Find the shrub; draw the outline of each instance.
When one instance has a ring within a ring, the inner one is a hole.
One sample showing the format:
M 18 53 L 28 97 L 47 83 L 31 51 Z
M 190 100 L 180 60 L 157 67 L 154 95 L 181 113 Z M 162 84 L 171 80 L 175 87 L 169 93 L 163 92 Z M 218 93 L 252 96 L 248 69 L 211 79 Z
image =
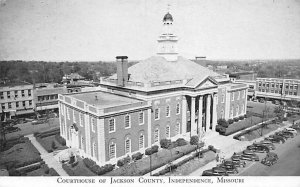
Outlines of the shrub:
M 158 148 L 160 148 L 156 145 L 155 145 L 151 147 L 152 151 L 152 154 L 158 152 Z
M 285 117 L 281 120 L 286 121 L 287 121 L 287 118 Z
M 228 122 L 224 119 L 220 118 L 222 119 L 218 119 L 217 124 L 226 128 L 229 126 Z
M 160 143 L 161 148 L 168 149 L 169 148 L 171 144 L 171 140 L 167 139 L 162 139 L 161 138 Z
M 187 145 L 187 141 L 186 140 L 182 138 L 179 138 L 176 140 L 177 146 L 182 146 Z
M 190 140 L 190 144 L 193 145 L 197 145 L 199 141 L 199 137 L 197 136 L 192 136 Z
M 52 149 L 56 149 L 57 147 L 54 141 L 53 140 L 51 145 Z
M 117 166 L 121 167 L 126 164 L 130 162 L 130 160 L 131 160 L 129 156 L 128 156 L 124 158 L 123 158 L 119 160 L 118 159 Z
M 84 158 L 83 161 L 87 168 L 88 166 L 89 170 L 91 168 L 96 164 L 94 161 L 88 158 Z
M 143 156 L 143 154 L 139 152 L 136 153 L 132 155 L 132 160 L 140 160 Z
M 243 120 L 244 118 L 244 116 L 239 116 L 239 120 Z
M 229 119 L 228 122 L 230 124 L 232 124 L 234 121 L 231 119 Z
M 244 118 L 247 118 L 248 117 L 246 113 L 244 116 Z
M 145 151 L 145 155 L 151 155 L 152 153 L 152 149 L 151 148 L 147 148 Z
M 103 166 L 103 167 L 105 171 L 105 172 L 109 172 L 113 170 L 114 168 L 115 167 L 111 164 L 107 164 Z
M 239 118 L 237 117 L 233 119 L 236 123 L 237 122 L 239 121 Z

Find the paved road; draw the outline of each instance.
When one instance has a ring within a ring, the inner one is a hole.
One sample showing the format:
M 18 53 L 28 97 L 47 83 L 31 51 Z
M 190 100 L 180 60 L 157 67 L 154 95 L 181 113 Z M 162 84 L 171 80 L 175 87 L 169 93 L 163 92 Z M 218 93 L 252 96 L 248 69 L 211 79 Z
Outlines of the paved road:
M 277 149 L 273 151 L 278 154 L 279 158 L 278 162 L 272 166 L 269 167 L 264 165 L 259 162 L 254 163 L 254 162 L 247 165 L 246 169 L 239 174 L 239 175 L 244 176 L 300 176 L 300 135 L 297 135 L 296 137 L 292 139 L 288 139 L 286 143 L 282 144 L 275 144 Z

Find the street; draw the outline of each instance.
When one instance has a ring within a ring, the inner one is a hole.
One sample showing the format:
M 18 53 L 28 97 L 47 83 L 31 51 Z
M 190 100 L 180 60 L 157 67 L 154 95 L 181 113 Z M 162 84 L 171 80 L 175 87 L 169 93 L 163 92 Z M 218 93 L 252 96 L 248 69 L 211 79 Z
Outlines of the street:
M 248 162 L 246 168 L 239 173 L 239 176 L 300 176 L 300 135 L 298 135 L 292 139 L 288 139 L 284 144 L 275 144 L 276 148 L 274 152 L 278 154 L 279 158 L 278 162 L 275 164 L 269 167 L 264 165 L 259 162 Z M 259 154 L 261 160 L 267 154 Z

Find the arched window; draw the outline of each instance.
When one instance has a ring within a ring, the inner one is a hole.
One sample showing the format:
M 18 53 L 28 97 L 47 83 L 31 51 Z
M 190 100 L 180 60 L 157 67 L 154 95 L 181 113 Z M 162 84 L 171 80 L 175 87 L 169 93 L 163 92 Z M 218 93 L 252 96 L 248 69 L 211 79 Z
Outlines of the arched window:
M 157 127 L 154 131 L 154 140 L 155 144 L 157 142 L 159 142 L 159 130 Z
M 176 123 L 175 134 L 178 135 L 180 134 L 180 122 L 178 122 Z
M 144 136 L 142 133 L 139 137 L 139 149 L 145 148 L 144 147 Z
M 167 125 L 166 128 L 166 138 L 170 138 L 170 125 Z
M 239 114 L 239 105 L 237 105 L 236 108 L 236 116 L 240 115 Z
M 131 152 L 131 141 L 129 137 L 128 136 L 125 140 L 125 154 L 127 154 Z

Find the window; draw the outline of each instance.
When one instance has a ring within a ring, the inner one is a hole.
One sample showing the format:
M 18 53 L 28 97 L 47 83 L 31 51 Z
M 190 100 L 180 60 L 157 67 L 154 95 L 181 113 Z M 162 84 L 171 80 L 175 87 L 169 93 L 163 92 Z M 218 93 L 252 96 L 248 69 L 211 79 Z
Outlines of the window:
M 10 93 L 10 91 L 8 91 L 7 94 L 7 98 L 10 99 L 11 98 Z M 1 96 L 1 92 L 0 94 Z
M 236 116 L 240 115 L 239 114 L 239 105 L 237 105 L 236 110 Z
M 231 93 L 232 99 L 233 102 L 234 100 L 234 92 Z
M 242 98 L 246 98 L 245 97 L 246 90 L 243 90 L 242 93 Z
M 170 105 L 166 106 L 166 117 L 170 117 L 170 106 L 168 106 Z
M 31 96 L 31 90 L 28 90 L 28 96 Z
M 240 91 L 238 91 L 237 101 L 238 100 L 240 99 Z
M 180 122 L 177 122 L 176 125 L 175 129 L 175 133 L 176 135 L 180 134 Z
M 81 127 L 83 127 L 83 119 L 84 115 L 81 113 L 79 114 L 80 118 L 79 122 Z
M 180 105 L 181 104 L 177 103 L 176 108 L 176 113 L 177 115 L 180 114 Z
M 84 137 L 82 135 L 80 139 L 81 139 L 81 141 L 80 148 L 83 149 L 84 149 Z
M 96 128 L 96 119 L 95 118 L 91 118 L 91 119 L 92 132 L 95 132 Z
M 18 91 L 13 92 L 15 93 L 15 98 L 18 98 Z
M 9 101 L 8 106 L 9 110 L 11 107 L 11 103 Z
M 4 111 L 5 109 L 5 104 L 3 103 L 2 102 L 1 106 Z
M 280 85 L 280 88 L 284 87 L 283 86 L 282 82 Z
M 93 142 L 93 146 L 92 150 L 93 148 L 92 155 L 94 157 L 96 157 L 96 151 L 97 153 L 96 148 L 96 144 L 97 143 Z
M 131 124 L 130 123 L 130 116 L 128 113 L 125 117 L 125 129 L 130 128 Z
M 220 118 L 223 119 L 224 119 L 224 110 L 222 109 L 221 113 L 220 116 L 221 114 Z
M 125 141 L 125 154 L 127 154 L 131 152 L 131 141 L 128 137 Z
M 266 86 L 267 87 L 269 87 L 269 83 L 267 81 Z
M 289 95 L 293 95 L 293 92 L 289 92 Z
M 261 84 L 263 83 L 259 82 L 259 86 L 263 85 Z
M 225 101 L 225 94 L 222 94 L 222 98 L 221 102 L 224 103 Z
M 276 83 L 276 88 L 280 87 L 279 86 L 279 83 Z
M 289 84 L 286 84 L 286 89 L 290 88 L 289 87 Z
M 293 85 L 290 85 L 290 89 L 293 89 Z
M 168 124 L 166 127 L 166 138 L 170 138 L 170 126 Z
M 115 143 L 111 143 L 113 144 L 109 145 L 109 158 L 112 159 L 116 157 L 116 144 Z
M 16 108 L 20 107 L 19 106 L 19 102 L 16 102 Z
M 4 97 L 3 92 L 0 92 L 0 99 L 4 99 Z
M 26 105 L 25 101 L 22 101 L 22 104 L 25 108 Z
M 157 142 L 159 142 L 159 130 L 157 127 L 154 132 L 154 140 L 155 144 Z
M 22 97 L 25 97 L 25 91 L 23 89 L 21 92 Z
M 140 135 L 139 138 L 139 149 L 145 148 L 144 147 L 144 135 Z
M 273 89 L 275 85 L 274 84 L 273 82 L 271 85 Z
M 32 100 L 29 100 L 29 106 L 33 105 L 32 104 Z
M 144 112 L 141 111 L 139 114 L 139 122 L 140 126 L 142 124 L 144 124 Z
M 110 119 L 109 122 L 109 132 L 115 132 L 115 119 Z
M 298 89 L 298 85 L 294 85 L 294 89 L 297 90 Z
M 76 117 L 75 112 L 77 111 L 73 110 L 73 122 L 76 123 Z
M 294 95 L 297 96 L 297 92 L 294 92 Z
M 70 119 L 70 110 L 71 109 L 67 108 L 67 117 L 69 121 Z
M 159 118 L 159 111 L 160 113 L 159 108 L 156 108 L 155 111 L 155 120 L 158 120 Z

